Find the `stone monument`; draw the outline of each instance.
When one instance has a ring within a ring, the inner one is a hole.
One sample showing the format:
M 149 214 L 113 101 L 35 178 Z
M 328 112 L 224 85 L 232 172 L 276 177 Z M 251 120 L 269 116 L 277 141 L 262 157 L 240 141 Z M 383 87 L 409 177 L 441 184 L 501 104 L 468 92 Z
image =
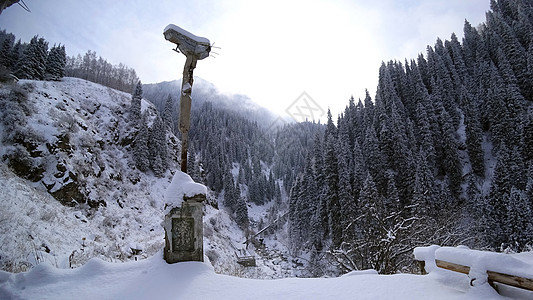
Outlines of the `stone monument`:
M 206 198 L 207 189 L 203 185 L 196 183 L 186 174 L 187 168 L 188 135 L 190 126 L 191 97 L 193 81 L 193 74 L 197 61 L 208 57 L 211 50 L 210 40 L 195 35 L 173 24 L 169 24 L 163 31 L 165 39 L 176 44 L 175 52 L 180 52 L 187 57 L 183 71 L 182 85 L 180 95 L 180 106 L 179 127 L 181 134 L 181 171 L 177 171 L 166 193 L 164 206 L 165 218 L 162 224 L 165 230 L 165 239 L 164 258 L 168 264 L 184 261 L 203 261 L 203 203 Z
M 162 225 L 165 230 L 165 239 L 164 258 L 167 263 L 173 263 L 185 261 L 204 261 L 203 256 L 203 203 L 206 199 L 206 187 L 193 181 L 188 175 L 180 171 L 176 171 L 171 184 L 166 191 L 163 206 L 165 213 L 165 217 Z

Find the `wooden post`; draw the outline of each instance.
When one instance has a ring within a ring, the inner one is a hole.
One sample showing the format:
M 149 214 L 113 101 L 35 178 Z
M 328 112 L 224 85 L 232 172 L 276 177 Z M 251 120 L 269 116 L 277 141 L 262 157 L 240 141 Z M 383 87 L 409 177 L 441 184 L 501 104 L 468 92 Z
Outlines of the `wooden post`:
M 416 261 L 418 264 L 421 274 L 422 275 L 426 275 L 427 273 L 425 269 L 425 261 Z
M 187 57 L 183 72 L 182 84 L 180 96 L 180 105 L 179 128 L 182 135 L 181 162 L 181 171 L 187 174 L 188 141 L 188 135 L 190 127 L 190 114 L 192 102 L 191 95 L 192 91 L 193 79 L 193 71 L 196 66 L 197 58 L 192 55 L 187 55 Z
M 191 97 L 193 81 L 193 72 L 196 66 L 197 61 L 208 57 L 211 49 L 210 43 L 208 39 L 196 36 L 189 32 L 173 24 L 169 24 L 163 31 L 165 39 L 177 45 L 175 51 L 183 53 L 186 57 L 186 61 L 183 72 L 182 83 L 180 94 L 180 115 L 179 128 L 182 135 L 181 164 L 181 171 L 187 173 L 188 138 L 190 125 Z

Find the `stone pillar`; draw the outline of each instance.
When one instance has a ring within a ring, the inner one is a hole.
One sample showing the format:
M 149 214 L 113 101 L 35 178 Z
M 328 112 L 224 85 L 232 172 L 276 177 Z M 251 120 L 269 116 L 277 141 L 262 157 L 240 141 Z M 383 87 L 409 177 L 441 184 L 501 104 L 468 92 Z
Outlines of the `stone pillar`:
M 185 261 L 203 261 L 203 203 L 206 199 L 206 194 L 198 194 L 192 197 L 185 196 L 180 207 L 175 207 L 166 215 L 164 220 L 165 238 L 164 258 L 166 262 L 170 264 Z

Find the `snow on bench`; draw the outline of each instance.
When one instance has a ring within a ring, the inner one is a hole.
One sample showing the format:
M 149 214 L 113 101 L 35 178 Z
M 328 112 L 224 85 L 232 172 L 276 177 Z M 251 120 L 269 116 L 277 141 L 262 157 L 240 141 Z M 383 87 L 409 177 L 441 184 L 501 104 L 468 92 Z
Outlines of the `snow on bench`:
M 495 288 L 494 282 L 500 283 L 527 290 L 533 291 L 533 266 L 508 254 L 499 253 L 484 251 L 472 250 L 464 246 L 454 247 L 442 247 L 435 245 L 427 247 L 417 247 L 414 251 L 414 256 L 417 261 L 422 262 L 421 266 L 426 272 L 430 273 L 438 268 L 437 267 L 465 274 L 469 277 L 471 286 L 478 286 L 488 282 Z

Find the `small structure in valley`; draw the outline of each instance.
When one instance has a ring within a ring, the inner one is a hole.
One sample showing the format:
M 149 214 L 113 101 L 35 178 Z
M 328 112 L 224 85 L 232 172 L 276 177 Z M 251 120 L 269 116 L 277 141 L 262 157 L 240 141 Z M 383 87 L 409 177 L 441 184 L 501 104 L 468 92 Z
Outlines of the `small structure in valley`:
M 162 205 L 165 213 L 165 217 L 162 225 L 165 230 L 165 239 L 164 258 L 167 263 L 173 263 L 185 261 L 203 261 L 203 203 L 206 199 L 206 194 L 207 190 L 205 186 L 194 182 L 189 175 L 177 170 L 172 181 L 166 191 Z
M 183 71 L 182 84 L 180 96 L 180 105 L 179 128 L 182 135 L 181 162 L 181 171 L 187 173 L 187 162 L 188 136 L 190 125 L 191 97 L 193 81 L 193 72 L 196 66 L 197 61 L 208 57 L 211 50 L 210 42 L 207 38 L 199 37 L 173 24 L 169 24 L 164 30 L 164 38 L 177 45 L 175 51 L 183 53 L 186 57 L 185 65 Z

